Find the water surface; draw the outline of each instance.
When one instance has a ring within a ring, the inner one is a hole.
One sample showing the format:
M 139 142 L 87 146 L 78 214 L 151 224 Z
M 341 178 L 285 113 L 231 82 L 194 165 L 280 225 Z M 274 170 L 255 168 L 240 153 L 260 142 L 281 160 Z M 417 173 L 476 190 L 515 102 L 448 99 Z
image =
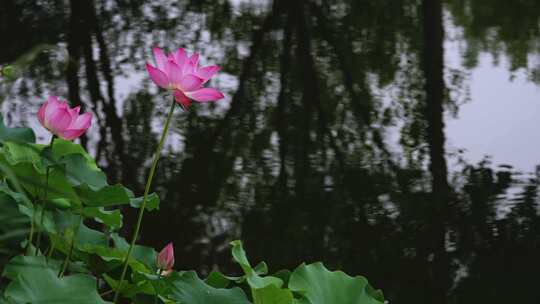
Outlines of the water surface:
M 177 111 L 166 154 L 160 162 L 154 186 L 161 197 L 161 209 L 145 216 L 141 242 L 158 248 L 173 240 L 179 267 L 207 272 L 216 267 L 231 273 L 239 271 L 230 258 L 228 242 L 241 237 L 254 261 L 264 260 L 275 270 L 317 260 L 350 273 L 367 275 L 373 285 L 384 290 L 391 303 L 539 303 L 535 279 L 540 271 L 540 219 L 538 215 L 539 114 L 540 82 L 540 1 L 464 0 L 446 2 L 401 0 L 265 1 L 191 1 L 55 0 L 33 1 L 5 0 L 0 3 L 0 65 L 12 63 L 26 53 L 33 59 L 22 63 L 17 81 L 0 84 L 2 112 L 10 126 L 29 125 L 36 128 L 42 142 L 49 140 L 34 116 L 47 94 L 63 95 L 72 103 L 94 113 L 96 121 L 82 142 L 107 172 L 111 182 L 121 182 L 140 194 L 170 99 L 159 92 L 146 75 L 144 63 L 151 60 L 151 46 L 201 52 L 203 64 L 219 64 L 224 69 L 210 84 L 223 90 L 227 97 L 218 103 L 194 105 L 189 112 Z M 124 234 L 131 230 L 135 213 L 128 209 Z

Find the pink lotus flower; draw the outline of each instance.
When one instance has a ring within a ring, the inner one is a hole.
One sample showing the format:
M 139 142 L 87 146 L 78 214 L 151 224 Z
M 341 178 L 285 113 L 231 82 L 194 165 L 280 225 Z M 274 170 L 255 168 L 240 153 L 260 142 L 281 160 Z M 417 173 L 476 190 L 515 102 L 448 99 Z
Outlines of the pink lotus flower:
M 162 270 L 169 273 L 172 268 L 174 264 L 174 255 L 173 244 L 169 242 L 162 250 L 158 255 L 156 261 L 156 262 L 158 269 Z
M 91 113 L 85 113 L 79 116 L 80 107 L 69 108 L 67 101 L 61 101 L 57 96 L 50 96 L 44 104 L 40 108 L 38 112 L 38 118 L 41 124 L 53 134 L 65 140 L 72 140 L 81 136 L 91 125 L 92 115 Z
M 162 49 L 155 47 L 153 52 L 157 68 L 148 63 L 146 65 L 150 77 L 155 84 L 165 89 L 172 90 L 176 101 L 186 109 L 191 105 L 191 99 L 200 102 L 215 101 L 223 98 L 224 96 L 221 92 L 213 88 L 204 88 L 203 85 L 215 75 L 221 69 L 217 65 L 202 67 L 198 66 L 199 53 L 188 56 L 183 48 L 179 48 L 177 51 L 166 56 Z

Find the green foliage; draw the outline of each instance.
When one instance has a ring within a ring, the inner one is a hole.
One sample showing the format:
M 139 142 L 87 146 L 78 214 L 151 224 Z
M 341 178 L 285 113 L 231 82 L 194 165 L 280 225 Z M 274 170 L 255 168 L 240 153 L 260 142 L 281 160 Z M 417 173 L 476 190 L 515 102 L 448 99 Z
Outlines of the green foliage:
M 18 202 L 10 195 L 4 192 L 6 188 L 5 185 L 0 185 L 0 221 L 3 225 L 0 225 L 0 250 L 0 256 L 9 256 L 17 253 L 17 245 L 21 243 L 28 234 L 29 228 L 29 220 L 19 209 Z M 5 265 L 6 261 L 4 259 L 0 259 L 0 265 Z
M 376 304 L 383 303 L 384 299 L 381 291 L 375 291 L 364 277 L 358 276 L 353 278 L 340 271 L 332 272 L 327 270 L 321 262 L 308 265 L 302 264 L 292 273 L 289 284 L 289 288 L 294 291 L 304 295 L 310 301 L 307 303 L 316 304 L 330 303 L 357 304 Z
M 33 47 L 25 53 L 21 55 L 13 62 L 8 65 L 0 66 L 0 82 L 14 82 L 22 73 L 22 71 L 26 70 L 37 58 L 41 54 L 48 51 L 53 50 L 56 48 L 54 45 L 46 44 L 40 44 Z
M 97 286 L 95 278 L 89 275 L 81 274 L 75 274 L 60 278 L 57 275 L 59 268 L 59 264 L 54 261 L 46 261 L 44 257 L 28 257 L 16 256 L 7 266 L 3 275 L 13 280 L 6 289 L 4 296 L 10 301 L 17 303 L 65 303 L 90 304 L 111 303 L 102 300 L 98 294 L 96 288 Z
M 2 117 L 0 117 L 0 141 L 4 142 L 9 140 L 13 141 L 30 142 L 32 143 L 35 142 L 35 136 L 33 130 L 29 128 L 7 128 L 5 125 Z
M 139 208 L 143 200 L 121 184 L 109 185 L 105 176 L 91 156 L 80 146 L 72 142 L 56 139 L 52 147 L 35 143 L 33 131 L 23 128 L 7 128 L 0 120 L 0 205 L 3 223 L 1 240 L 6 241 L 16 251 L 5 251 L 14 256 L 6 265 L 2 274 L 8 284 L 2 287 L 1 303 L 106 303 L 117 289 L 122 296 L 135 303 L 232 304 L 295 304 L 342 303 L 377 304 L 383 301 L 382 293 L 375 291 L 363 277 L 351 277 L 341 272 L 330 272 L 321 264 L 302 265 L 292 272 L 286 270 L 268 276 L 268 266 L 263 261 L 253 268 L 240 241 L 231 241 L 233 258 L 243 271 L 243 276 L 230 276 L 214 271 L 204 281 L 193 271 L 160 274 L 156 266 L 157 251 L 150 247 L 135 245 L 129 259 L 127 281 L 120 285 L 120 269 L 128 254 L 129 243 L 117 233 L 123 224 L 122 207 Z M 147 210 L 151 211 L 159 208 L 159 197 L 154 193 L 148 197 Z M 22 255 L 26 251 L 31 255 Z
M 15 78 L 15 69 L 13 66 L 7 65 L 8 66 L 0 67 L 0 76 L 4 77 L 9 80 L 14 80 Z
M 171 283 L 171 288 L 168 297 L 177 303 L 192 304 L 248 304 L 250 303 L 243 291 L 239 288 L 226 289 L 220 288 L 213 288 L 198 278 L 197 274 L 192 271 L 179 273 L 174 273 L 171 277 L 166 280 Z

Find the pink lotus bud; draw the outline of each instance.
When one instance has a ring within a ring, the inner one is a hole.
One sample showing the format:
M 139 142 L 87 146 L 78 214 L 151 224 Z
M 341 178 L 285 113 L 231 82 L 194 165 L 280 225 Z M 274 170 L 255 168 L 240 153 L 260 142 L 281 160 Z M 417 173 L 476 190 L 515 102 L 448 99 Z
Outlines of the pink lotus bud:
M 167 244 L 158 255 L 157 258 L 156 263 L 158 268 L 162 270 L 171 270 L 174 264 L 174 253 L 173 246 L 172 242 L 168 244 Z
M 91 113 L 85 113 L 79 116 L 80 107 L 70 108 L 69 107 L 66 100 L 62 102 L 57 96 L 50 96 L 44 104 L 40 108 L 37 115 L 40 122 L 45 128 L 55 135 L 66 140 L 72 140 L 81 136 L 91 125 L 92 115 Z
M 203 87 L 203 85 L 213 77 L 221 68 L 215 65 L 203 67 L 199 67 L 199 54 L 195 53 L 189 57 L 184 49 L 180 48 L 175 52 L 168 55 L 165 54 L 162 49 L 155 47 L 153 50 L 156 65 L 154 66 L 148 63 L 146 65 L 147 70 L 152 81 L 161 88 L 172 90 L 176 100 L 186 111 L 189 107 L 192 99 L 198 102 L 204 102 L 215 101 L 224 98 L 224 95 L 216 89 Z

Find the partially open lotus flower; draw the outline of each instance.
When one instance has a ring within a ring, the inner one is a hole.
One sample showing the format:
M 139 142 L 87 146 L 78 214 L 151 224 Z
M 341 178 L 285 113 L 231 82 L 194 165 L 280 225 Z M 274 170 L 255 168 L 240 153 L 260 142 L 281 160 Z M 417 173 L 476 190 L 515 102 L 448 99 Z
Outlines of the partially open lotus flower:
M 169 274 L 172 270 L 172 268 L 174 264 L 174 255 L 173 244 L 169 242 L 162 250 L 158 255 L 156 260 L 157 268 L 162 271 L 162 275 Z
M 61 101 L 57 96 L 50 96 L 44 104 L 40 108 L 38 112 L 38 118 L 41 124 L 48 130 L 55 135 L 66 140 L 73 140 L 79 137 L 91 126 L 92 114 L 90 113 L 79 114 L 81 107 L 69 108 L 67 101 Z
M 195 53 L 190 56 L 188 56 L 183 48 L 179 48 L 176 52 L 165 55 L 162 49 L 155 47 L 153 50 L 156 66 L 147 63 L 146 66 L 151 79 L 157 85 L 165 89 L 172 90 L 176 101 L 186 109 L 190 106 L 192 100 L 200 102 L 216 101 L 225 97 L 222 93 L 216 89 L 203 87 L 203 85 L 215 75 L 220 70 L 219 66 L 215 65 L 203 67 L 199 67 L 199 54 Z

